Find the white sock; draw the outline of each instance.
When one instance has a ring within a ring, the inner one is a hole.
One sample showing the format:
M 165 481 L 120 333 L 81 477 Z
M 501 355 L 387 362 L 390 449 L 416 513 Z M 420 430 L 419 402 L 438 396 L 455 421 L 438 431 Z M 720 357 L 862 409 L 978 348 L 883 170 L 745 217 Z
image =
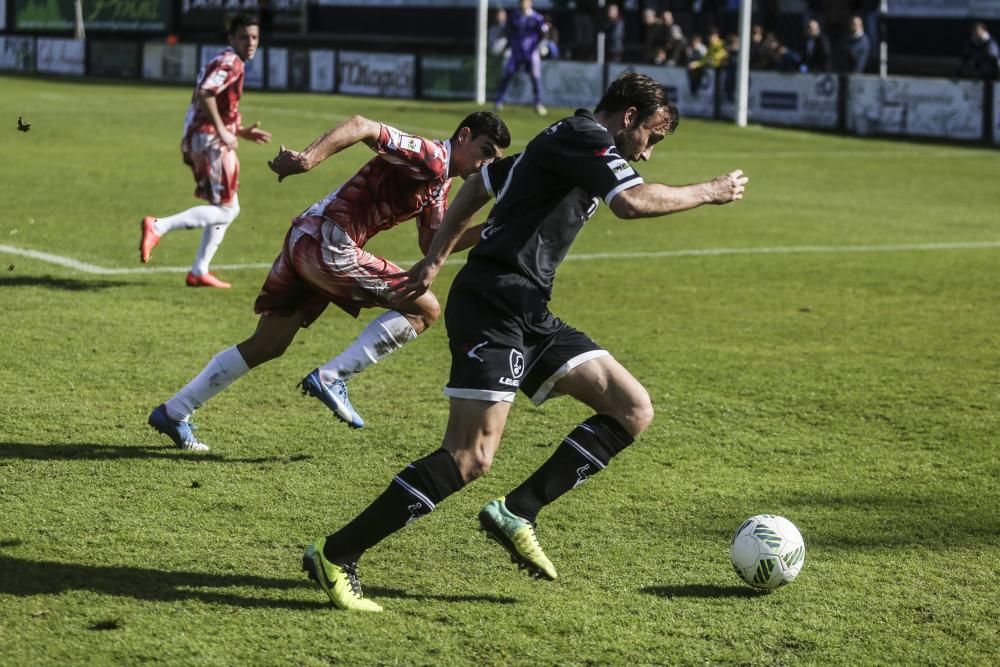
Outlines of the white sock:
M 211 398 L 225 389 L 240 377 L 248 372 L 249 368 L 235 345 L 215 355 L 200 373 L 176 394 L 166 402 L 167 415 L 173 419 L 187 420 L 196 408 L 200 407 Z
M 200 276 L 208 273 L 210 262 L 214 257 L 225 235 L 229 225 L 239 213 L 240 209 L 237 196 L 234 194 L 230 207 L 220 207 L 227 213 L 228 217 L 224 223 L 211 224 L 205 227 L 197 254 L 191 269 L 192 274 Z
M 155 233 L 160 236 L 177 229 L 189 229 L 200 228 L 215 224 L 228 224 L 235 216 L 230 214 L 230 209 L 226 207 L 206 204 L 193 207 L 174 215 L 157 219 L 153 226 Z M 238 203 L 235 208 L 238 213 Z
M 352 342 L 346 350 L 326 364 L 320 367 L 320 378 L 326 384 L 337 378 L 346 381 L 369 366 L 386 357 L 417 337 L 417 333 L 408 320 L 401 314 L 395 311 L 388 311 L 370 322 L 357 338 Z

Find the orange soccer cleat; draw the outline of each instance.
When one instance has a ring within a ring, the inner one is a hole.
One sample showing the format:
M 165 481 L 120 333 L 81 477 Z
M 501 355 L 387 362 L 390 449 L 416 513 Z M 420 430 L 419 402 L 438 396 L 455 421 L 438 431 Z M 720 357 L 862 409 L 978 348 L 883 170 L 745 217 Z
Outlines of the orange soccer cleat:
M 156 218 L 152 216 L 145 216 L 141 222 L 141 238 L 139 246 L 141 263 L 148 263 L 150 259 L 151 253 L 158 243 L 161 237 L 157 235 L 154 229 L 154 225 Z
M 196 275 L 192 272 L 189 272 L 186 277 L 186 286 L 194 287 L 230 288 L 231 284 L 223 281 L 219 279 L 210 272 L 202 275 Z

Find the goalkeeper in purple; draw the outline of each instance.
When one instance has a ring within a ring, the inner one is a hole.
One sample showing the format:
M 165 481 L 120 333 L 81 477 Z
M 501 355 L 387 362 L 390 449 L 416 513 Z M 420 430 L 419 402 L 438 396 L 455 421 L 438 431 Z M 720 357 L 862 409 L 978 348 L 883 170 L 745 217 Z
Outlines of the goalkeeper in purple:
M 505 97 L 512 79 L 519 70 L 525 70 L 531 77 L 535 111 L 542 116 L 547 112 L 541 101 L 541 61 L 539 51 L 539 46 L 547 30 L 543 16 L 532 9 L 532 0 L 520 0 L 519 9 L 507 22 L 507 38 L 510 49 L 510 56 L 506 63 L 495 104 L 497 112 L 502 110 Z

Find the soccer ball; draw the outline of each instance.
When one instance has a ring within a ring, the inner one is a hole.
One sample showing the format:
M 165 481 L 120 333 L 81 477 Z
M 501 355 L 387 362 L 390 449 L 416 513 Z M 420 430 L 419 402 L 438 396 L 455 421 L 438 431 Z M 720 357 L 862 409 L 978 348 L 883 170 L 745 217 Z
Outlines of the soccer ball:
M 804 563 L 805 549 L 803 538 L 795 525 L 783 517 L 766 514 L 749 517 L 739 528 L 732 539 L 730 550 L 731 563 L 738 576 L 746 583 L 755 588 L 770 590 L 778 588 L 792 582 L 799 573 Z

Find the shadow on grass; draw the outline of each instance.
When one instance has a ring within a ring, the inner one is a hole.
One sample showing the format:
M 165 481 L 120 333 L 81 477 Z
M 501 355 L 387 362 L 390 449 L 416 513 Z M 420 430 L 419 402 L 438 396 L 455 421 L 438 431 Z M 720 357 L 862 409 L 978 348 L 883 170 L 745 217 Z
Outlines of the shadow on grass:
M 218 590 L 228 588 L 257 588 L 284 591 L 313 587 L 306 579 L 285 579 L 267 578 L 244 574 L 213 574 L 201 572 L 179 572 L 119 566 L 97 566 L 23 559 L 0 553 L 0 593 L 19 596 L 54 595 L 73 590 L 85 590 L 103 594 L 146 600 L 169 602 L 188 600 L 230 605 L 243 608 L 322 609 L 330 606 L 322 597 L 316 600 L 287 600 L 256 597 Z
M 415 594 L 398 589 L 364 586 L 364 595 L 376 598 L 403 599 L 410 600 L 427 601 L 431 600 L 447 602 L 479 602 L 497 604 L 513 604 L 517 602 L 515 598 L 490 595 L 452 595 L 430 594 Z
M 713 598 L 721 598 L 725 597 L 734 598 L 753 598 L 767 595 L 768 591 L 758 590 L 742 586 L 722 586 L 703 584 L 687 584 L 672 586 L 647 586 L 640 589 L 643 593 L 669 598 L 680 597 Z
M 135 285 L 133 283 L 103 279 L 87 280 L 82 280 L 71 278 L 64 278 L 49 276 L 34 276 L 0 275 L 0 288 L 7 287 L 40 287 L 68 291 L 95 291 L 118 287 Z
M 171 459 L 196 462 L 205 461 L 228 463 L 259 464 L 264 463 L 290 463 L 313 459 L 312 455 L 304 454 L 294 454 L 287 456 L 269 456 L 242 458 L 228 457 L 220 454 L 188 452 L 167 446 L 140 446 L 89 444 L 47 444 L 2 442 L 0 446 L 0 459 L 55 460 L 102 460 L 147 458 L 152 459 Z
M 816 520 L 804 519 L 799 524 L 807 546 L 835 550 L 856 551 L 860 549 L 911 548 L 949 549 L 961 545 L 994 543 L 1000 531 L 1000 516 L 996 511 L 995 493 L 991 493 L 985 477 L 967 487 L 932 489 L 909 489 L 901 491 L 861 489 L 853 492 L 822 489 L 790 491 L 780 498 L 782 506 L 795 508 L 806 517 L 813 515 Z
M 98 566 L 23 559 L 0 553 L 0 593 L 19 596 L 54 595 L 73 590 L 85 590 L 103 594 L 153 601 L 170 602 L 189 600 L 247 608 L 268 608 L 302 610 L 327 609 L 331 606 L 319 588 L 305 578 L 287 579 L 267 578 L 244 574 L 214 574 L 202 572 L 179 572 L 119 566 Z M 365 592 L 371 597 L 419 600 L 434 600 L 453 603 L 478 602 L 509 604 L 517 601 L 511 598 L 486 595 L 441 595 L 413 594 L 396 589 L 368 587 Z M 314 590 L 317 599 L 308 601 L 257 597 L 219 590 L 227 588 L 250 588 L 286 591 L 304 588 Z

